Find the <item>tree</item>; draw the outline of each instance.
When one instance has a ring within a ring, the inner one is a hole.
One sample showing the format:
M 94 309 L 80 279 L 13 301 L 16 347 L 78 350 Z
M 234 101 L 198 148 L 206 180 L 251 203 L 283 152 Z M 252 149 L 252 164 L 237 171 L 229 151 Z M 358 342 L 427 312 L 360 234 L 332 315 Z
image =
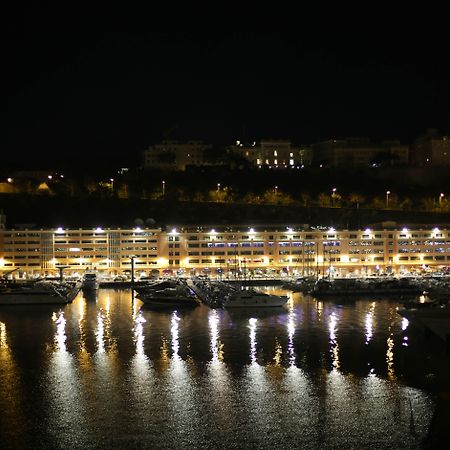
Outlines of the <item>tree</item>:
M 360 206 L 365 200 L 364 196 L 360 194 L 356 193 L 351 193 L 348 198 L 349 202 L 353 205 L 358 209 Z

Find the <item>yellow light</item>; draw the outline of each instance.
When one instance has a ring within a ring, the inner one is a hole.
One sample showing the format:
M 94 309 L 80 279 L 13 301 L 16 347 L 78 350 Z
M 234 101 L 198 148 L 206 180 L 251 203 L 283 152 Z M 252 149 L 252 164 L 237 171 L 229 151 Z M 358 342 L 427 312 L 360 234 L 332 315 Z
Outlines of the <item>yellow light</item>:
M 161 258 L 163 257 L 159 258 L 158 259 L 158 265 L 161 266 L 167 266 L 168 264 L 168 260 L 165 258 Z

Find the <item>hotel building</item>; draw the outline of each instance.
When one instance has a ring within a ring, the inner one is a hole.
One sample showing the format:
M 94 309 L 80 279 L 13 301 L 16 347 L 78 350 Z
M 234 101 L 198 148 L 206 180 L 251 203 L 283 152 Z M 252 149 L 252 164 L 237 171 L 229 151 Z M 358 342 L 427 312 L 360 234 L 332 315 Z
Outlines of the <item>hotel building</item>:
M 64 267 L 66 274 L 81 273 L 88 268 L 94 268 L 106 274 L 114 275 L 130 272 L 132 265 L 138 276 L 174 272 L 190 274 L 203 273 L 233 275 L 241 273 L 252 275 L 273 272 L 346 276 L 351 273 L 358 275 L 370 275 L 376 273 L 398 273 L 410 271 L 437 270 L 450 264 L 450 232 L 445 229 L 389 229 L 335 230 L 331 228 L 315 228 L 304 226 L 262 226 L 251 228 L 244 226 L 210 227 L 174 226 L 165 228 L 103 229 L 0 229 L 0 273 L 5 274 L 13 270 L 18 277 L 52 274 L 56 274 L 59 267 Z

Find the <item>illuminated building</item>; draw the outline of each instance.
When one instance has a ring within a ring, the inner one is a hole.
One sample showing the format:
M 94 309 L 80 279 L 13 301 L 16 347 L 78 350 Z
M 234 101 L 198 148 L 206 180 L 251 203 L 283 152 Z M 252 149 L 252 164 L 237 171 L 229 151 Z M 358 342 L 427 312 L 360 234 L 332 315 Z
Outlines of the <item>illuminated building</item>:
M 117 229 L 25 229 L 21 230 L 7 229 L 0 230 L 0 270 L 4 272 L 17 268 L 19 273 L 36 274 L 57 272 L 57 267 L 66 266 L 66 273 L 80 272 L 89 267 L 110 274 L 119 274 L 130 270 L 132 257 L 135 270 L 148 273 L 154 270 L 181 269 L 185 272 L 234 273 L 245 274 L 272 269 L 292 274 L 322 274 L 333 276 L 347 276 L 350 272 L 361 275 L 380 273 L 429 270 L 450 265 L 450 233 L 445 229 L 335 230 L 331 228 L 264 226 L 250 228 L 246 226 L 211 227 L 184 227 Z

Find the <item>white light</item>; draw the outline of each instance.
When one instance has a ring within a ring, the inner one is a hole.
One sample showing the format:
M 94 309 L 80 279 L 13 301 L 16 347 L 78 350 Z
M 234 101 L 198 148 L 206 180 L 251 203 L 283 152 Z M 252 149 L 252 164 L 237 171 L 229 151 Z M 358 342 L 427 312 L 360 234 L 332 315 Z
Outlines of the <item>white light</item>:
M 139 233 L 143 231 L 142 230 L 140 227 L 136 227 L 135 230 L 135 232 Z
M 365 231 L 366 233 L 370 233 L 371 231 L 370 227 L 369 229 L 368 227 Z
M 438 229 L 437 227 L 433 229 L 433 232 L 438 233 L 440 232 L 439 227 Z
M 100 227 L 97 227 L 95 230 L 96 233 L 102 233 L 103 231 L 104 230 Z
M 216 233 L 215 229 L 211 229 L 211 234 L 215 234 Z
M 64 231 L 62 227 L 58 227 L 55 231 L 55 233 L 64 233 Z
M 255 231 L 254 228 L 250 228 L 249 232 L 252 233 L 256 232 Z
M 408 230 L 407 228 L 403 228 L 402 231 L 403 232 L 405 233 L 409 231 Z
M 335 232 L 335 229 L 332 227 L 330 227 L 329 230 L 329 232 Z
M 173 228 L 171 232 L 171 234 L 177 234 L 177 229 L 175 228 Z

